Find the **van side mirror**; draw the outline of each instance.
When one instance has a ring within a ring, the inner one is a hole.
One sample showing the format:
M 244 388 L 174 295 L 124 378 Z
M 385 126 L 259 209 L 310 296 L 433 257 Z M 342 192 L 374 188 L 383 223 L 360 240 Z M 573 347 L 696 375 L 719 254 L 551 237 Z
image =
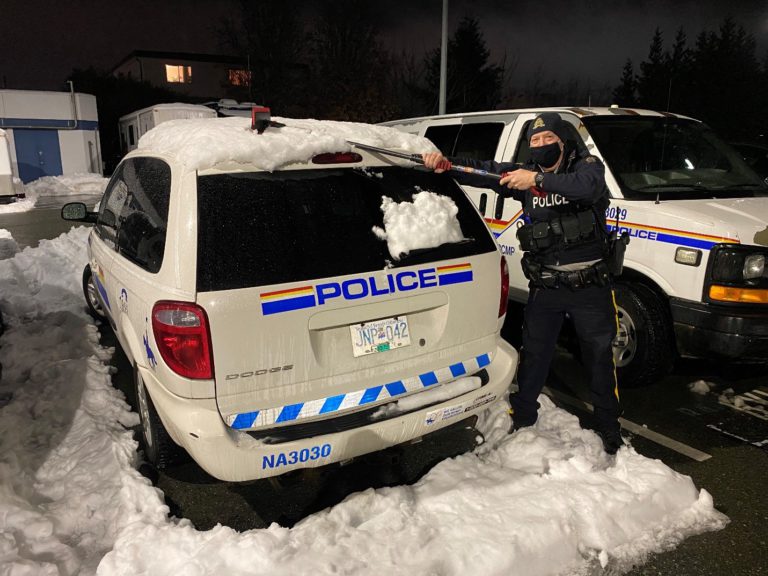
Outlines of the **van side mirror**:
M 72 202 L 64 205 L 61 210 L 61 218 L 68 221 L 96 222 L 97 214 L 94 212 L 88 212 L 85 204 L 81 202 Z

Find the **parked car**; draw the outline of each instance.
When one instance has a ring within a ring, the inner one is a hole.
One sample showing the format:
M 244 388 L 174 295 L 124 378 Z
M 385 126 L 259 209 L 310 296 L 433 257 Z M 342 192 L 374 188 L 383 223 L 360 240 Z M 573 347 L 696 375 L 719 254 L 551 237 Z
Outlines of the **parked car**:
M 146 457 L 160 468 L 172 463 L 180 446 L 209 474 L 227 481 L 244 481 L 345 460 L 417 438 L 474 416 L 506 392 L 516 370 L 517 352 L 499 336 L 506 312 L 508 279 L 505 261 L 478 212 L 459 186 L 446 176 L 412 169 L 399 161 L 351 151 L 347 138 L 416 152 L 430 148 L 427 141 L 386 128 L 354 124 L 282 119 L 259 135 L 243 117 L 165 122 L 149 132 L 118 166 L 107 187 L 97 215 L 76 202 L 62 208 L 64 219 L 96 222 L 88 240 L 89 262 L 83 273 L 84 294 L 92 313 L 109 321 L 133 366 Z M 454 210 L 463 238 L 396 253 L 372 228 L 386 229 L 381 207 L 408 202 L 424 191 Z
M 535 116 L 543 111 L 556 111 L 572 128 L 571 141 L 604 160 L 611 203 L 606 215 L 611 229 L 618 227 L 631 236 L 622 275 L 615 284 L 619 329 L 613 346 L 620 384 L 629 385 L 652 382 L 670 370 L 675 356 L 714 358 L 751 362 L 768 362 L 768 270 L 764 264 L 768 254 L 768 189 L 760 176 L 747 166 L 738 152 L 718 138 L 704 123 L 680 115 L 636 109 L 577 107 L 479 112 L 396 120 L 383 124 L 430 139 L 445 155 L 521 163 L 530 159 L 526 130 Z M 529 289 L 520 264 L 521 252 L 514 232 L 523 214 L 519 202 L 499 196 L 491 189 L 465 187 L 493 232 L 510 265 L 510 297 L 524 303 Z

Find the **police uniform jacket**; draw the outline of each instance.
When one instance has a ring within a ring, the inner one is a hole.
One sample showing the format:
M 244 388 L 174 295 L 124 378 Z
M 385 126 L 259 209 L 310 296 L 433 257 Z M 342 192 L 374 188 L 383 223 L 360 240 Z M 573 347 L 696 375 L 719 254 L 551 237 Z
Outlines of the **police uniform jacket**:
M 457 173 L 454 177 L 459 183 L 483 188 L 491 188 L 504 197 L 511 197 L 522 203 L 526 223 L 536 223 L 587 210 L 593 212 L 597 223 L 594 237 L 533 254 L 534 258 L 543 265 L 562 265 L 599 260 L 604 257 L 607 233 L 605 214 L 609 204 L 608 191 L 605 182 L 605 168 L 599 158 L 577 150 L 573 143 L 567 142 L 564 151 L 564 159 L 556 173 L 544 173 L 540 189 L 520 190 L 510 189 L 495 182 L 489 185 L 489 178 L 465 173 Z M 450 157 L 450 161 L 456 164 L 468 166 L 489 172 L 501 173 L 514 171 L 521 168 L 537 172 L 542 172 L 539 166 L 530 162 L 523 165 L 490 161 L 479 161 L 466 158 Z

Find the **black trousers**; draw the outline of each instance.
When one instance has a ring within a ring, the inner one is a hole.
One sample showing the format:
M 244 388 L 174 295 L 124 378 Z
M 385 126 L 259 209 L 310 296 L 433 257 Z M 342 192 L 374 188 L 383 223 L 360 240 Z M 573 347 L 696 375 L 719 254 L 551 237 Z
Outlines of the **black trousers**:
M 535 423 L 539 406 L 537 399 L 546 381 L 560 330 L 567 312 L 573 322 L 588 375 L 592 401 L 598 429 L 619 432 L 618 418 L 621 412 L 612 347 L 612 343 L 617 333 L 618 319 L 612 288 L 608 286 L 590 286 L 573 290 L 563 287 L 551 289 L 531 287 L 527 305 L 525 309 L 521 353 L 521 361 L 518 374 L 519 392 L 510 396 L 513 412 L 513 421 L 516 426 L 527 426 Z

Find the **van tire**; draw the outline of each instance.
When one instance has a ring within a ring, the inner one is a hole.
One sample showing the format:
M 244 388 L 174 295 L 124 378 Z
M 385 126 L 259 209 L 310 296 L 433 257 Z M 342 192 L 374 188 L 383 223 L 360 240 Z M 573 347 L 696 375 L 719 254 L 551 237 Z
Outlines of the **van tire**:
M 94 318 L 98 320 L 106 320 L 106 316 L 98 296 L 97 289 L 92 273 L 90 265 L 86 265 L 83 271 L 82 282 L 83 290 L 89 314 Z
M 134 365 L 134 380 L 136 391 L 137 410 L 140 416 L 141 428 L 140 443 L 144 451 L 145 459 L 159 471 L 182 462 L 185 458 L 186 452 L 175 443 L 167 432 L 156 410 L 138 369 Z
M 676 354 L 673 332 L 669 314 L 661 298 L 650 288 L 642 284 L 617 282 L 614 289 L 619 331 L 614 342 L 614 357 L 616 364 L 619 386 L 630 387 L 651 384 L 666 375 L 672 368 Z

